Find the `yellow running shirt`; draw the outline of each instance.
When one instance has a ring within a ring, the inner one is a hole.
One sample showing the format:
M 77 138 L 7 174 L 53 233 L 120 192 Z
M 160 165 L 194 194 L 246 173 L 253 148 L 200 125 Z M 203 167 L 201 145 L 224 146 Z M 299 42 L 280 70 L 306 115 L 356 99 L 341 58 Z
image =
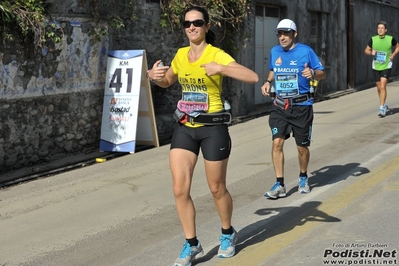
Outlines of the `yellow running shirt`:
M 189 46 L 181 48 L 178 50 L 171 64 L 173 70 L 177 77 L 182 89 L 182 98 L 178 103 L 178 109 L 188 114 L 195 112 L 204 112 L 211 113 L 223 111 L 223 105 L 221 97 L 222 87 L 223 75 L 219 74 L 207 77 L 205 69 L 200 65 L 209 63 L 213 61 L 218 64 L 223 65 L 227 65 L 235 61 L 231 56 L 222 50 L 209 44 L 208 44 L 200 58 L 191 64 L 188 60 Z M 192 125 L 188 122 L 184 124 L 191 127 L 197 127 L 202 125 Z

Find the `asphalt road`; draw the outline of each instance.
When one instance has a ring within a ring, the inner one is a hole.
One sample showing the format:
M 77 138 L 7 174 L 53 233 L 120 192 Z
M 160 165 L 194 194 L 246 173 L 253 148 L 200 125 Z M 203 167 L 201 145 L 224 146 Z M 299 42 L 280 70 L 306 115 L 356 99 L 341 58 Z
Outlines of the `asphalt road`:
M 297 193 L 298 165 L 297 154 L 293 139 L 287 140 L 285 147 L 285 175 L 288 197 L 276 200 L 265 199 L 263 195 L 275 182 L 273 167 L 271 163 L 271 136 L 267 115 L 230 127 L 233 149 L 228 168 L 228 187 L 234 201 L 233 224 L 238 233 L 237 255 L 229 259 L 216 258 L 221 227 L 205 179 L 201 157 L 195 171 L 192 194 L 197 210 L 197 232 L 206 254 L 192 265 L 266 265 L 270 266 L 315 265 L 362 265 L 397 265 L 397 251 L 399 244 L 398 220 L 399 184 L 399 82 L 388 84 L 389 115 L 384 118 L 377 117 L 378 105 L 376 88 L 372 88 L 316 103 L 310 166 L 309 166 L 311 193 L 304 195 Z M 180 251 L 184 238 L 175 210 L 168 159 L 169 146 L 166 145 L 49 177 L 5 188 L 0 191 L 0 265 L 86 265 L 151 265 L 172 265 Z

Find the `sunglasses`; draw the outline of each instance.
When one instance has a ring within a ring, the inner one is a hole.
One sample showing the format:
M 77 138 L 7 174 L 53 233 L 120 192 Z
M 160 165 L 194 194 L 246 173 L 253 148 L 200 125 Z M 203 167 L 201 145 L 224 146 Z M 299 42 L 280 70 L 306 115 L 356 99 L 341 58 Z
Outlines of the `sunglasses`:
M 200 19 L 196 19 L 198 20 L 190 21 L 183 21 L 183 27 L 185 28 L 189 28 L 191 25 L 192 24 L 196 27 L 201 27 L 205 25 L 205 21 Z
M 289 36 L 291 32 L 292 31 L 279 31 L 275 34 L 279 37 L 284 36 Z

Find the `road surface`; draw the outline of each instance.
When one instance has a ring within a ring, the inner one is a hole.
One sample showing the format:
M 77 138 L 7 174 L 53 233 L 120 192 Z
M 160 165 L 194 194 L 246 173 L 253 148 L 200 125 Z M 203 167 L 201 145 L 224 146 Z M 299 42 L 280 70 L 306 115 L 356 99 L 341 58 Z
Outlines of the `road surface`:
M 285 147 L 285 175 L 288 197 L 276 200 L 267 199 L 262 195 L 276 182 L 271 161 L 271 137 L 267 115 L 230 127 L 233 149 L 228 168 L 228 187 L 234 201 L 233 225 L 238 232 L 237 255 L 229 259 L 216 258 L 220 233 L 220 224 L 204 176 L 204 169 L 201 156 L 195 171 L 192 195 L 197 211 L 197 233 L 206 254 L 192 265 L 259 265 L 278 266 L 305 265 L 309 266 L 330 265 L 340 260 L 342 265 L 376 265 L 383 261 L 389 265 L 397 265 L 397 250 L 399 246 L 398 213 L 399 190 L 399 82 L 388 83 L 389 114 L 384 118 L 377 117 L 378 105 L 376 88 L 371 88 L 314 104 L 315 117 L 309 169 L 311 193 L 303 196 L 296 191 L 299 172 L 297 154 L 293 138 L 287 140 Z M 56 175 L 9 187 L 0 190 L 0 265 L 55 265 L 59 266 L 82 265 L 122 265 L 172 265 L 182 246 L 184 238 L 175 210 L 168 159 L 169 144 Z

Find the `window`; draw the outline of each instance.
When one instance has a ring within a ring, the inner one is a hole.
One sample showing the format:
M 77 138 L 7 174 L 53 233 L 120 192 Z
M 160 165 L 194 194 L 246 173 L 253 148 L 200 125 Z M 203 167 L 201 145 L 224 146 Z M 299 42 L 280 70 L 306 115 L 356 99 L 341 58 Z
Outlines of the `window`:
M 280 9 L 275 7 L 271 7 L 262 5 L 256 5 L 255 12 L 256 16 L 259 17 L 270 17 L 279 18 L 280 16 Z
M 312 48 L 324 64 L 327 57 L 327 53 L 328 49 L 327 44 L 327 36 L 326 32 L 328 19 L 328 13 L 318 12 L 310 12 L 310 32 L 309 37 L 310 35 L 309 41 L 307 44 L 312 47 Z
M 280 16 L 279 11 L 281 10 L 278 8 L 270 7 L 266 7 L 265 13 L 266 17 L 272 17 L 279 18 Z

